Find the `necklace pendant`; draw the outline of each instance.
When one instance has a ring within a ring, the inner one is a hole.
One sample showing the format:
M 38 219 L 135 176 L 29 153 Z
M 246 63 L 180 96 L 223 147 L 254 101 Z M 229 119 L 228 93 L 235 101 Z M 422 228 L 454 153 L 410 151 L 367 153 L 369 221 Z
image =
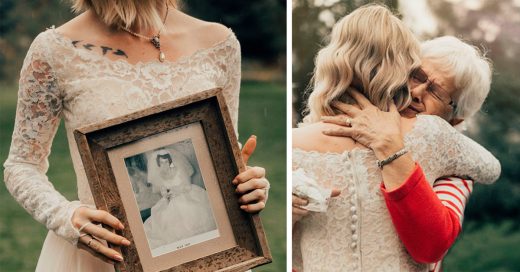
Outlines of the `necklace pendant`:
M 160 49 L 160 40 L 158 35 L 155 36 L 154 35 L 150 41 L 151 41 L 151 42 L 154 46 L 155 47 L 158 49 Z
M 160 50 L 159 58 L 160 62 L 164 62 L 165 60 L 165 54 L 161 51 Z

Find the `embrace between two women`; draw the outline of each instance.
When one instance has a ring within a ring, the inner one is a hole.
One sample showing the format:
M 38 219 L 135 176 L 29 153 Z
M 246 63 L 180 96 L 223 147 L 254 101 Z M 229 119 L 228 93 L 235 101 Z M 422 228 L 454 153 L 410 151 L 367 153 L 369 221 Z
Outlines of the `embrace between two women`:
M 305 195 L 293 195 L 293 266 L 296 271 L 440 271 L 442 258 L 460 233 L 465 203 L 472 190 L 473 183 L 491 183 L 497 180 L 501 170 L 498 160 L 485 149 L 453 128 L 479 110 L 490 89 L 491 69 L 489 62 L 473 47 L 453 37 L 440 37 L 420 44 L 411 32 L 386 7 L 370 4 L 354 11 L 337 22 L 333 29 L 328 45 L 321 49 L 316 57 L 312 92 L 309 97 L 305 119 L 299 128 L 293 129 L 293 170 L 302 172 L 320 186 L 333 191 L 327 212 L 310 212 L 304 207 L 314 199 L 306 199 Z

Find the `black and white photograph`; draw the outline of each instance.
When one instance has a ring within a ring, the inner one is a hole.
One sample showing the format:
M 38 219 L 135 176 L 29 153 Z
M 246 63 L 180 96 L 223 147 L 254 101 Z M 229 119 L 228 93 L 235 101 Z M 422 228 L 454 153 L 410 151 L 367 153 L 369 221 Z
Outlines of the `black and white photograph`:
M 195 152 L 191 138 L 176 143 L 151 150 L 129 157 L 125 158 L 125 163 L 143 224 L 148 243 L 153 257 L 218 237 L 219 233 Z

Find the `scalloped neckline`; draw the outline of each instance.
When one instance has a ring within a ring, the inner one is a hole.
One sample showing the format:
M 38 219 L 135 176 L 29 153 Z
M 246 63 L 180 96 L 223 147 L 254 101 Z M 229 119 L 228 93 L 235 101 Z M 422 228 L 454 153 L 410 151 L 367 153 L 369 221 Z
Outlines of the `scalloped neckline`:
M 79 50 L 77 54 L 81 54 L 90 58 L 100 59 L 108 62 L 112 64 L 122 64 L 128 66 L 132 68 L 136 68 L 143 66 L 161 65 L 174 66 L 196 57 L 204 53 L 208 53 L 212 51 L 220 48 L 227 44 L 236 35 L 231 31 L 226 38 L 213 44 L 212 46 L 198 49 L 191 54 L 182 56 L 174 60 L 170 60 L 166 59 L 163 63 L 157 60 L 139 61 L 135 63 L 131 63 L 123 59 L 118 59 L 114 60 L 107 58 L 95 53 L 84 52 Z M 48 29 L 56 38 L 58 40 L 68 46 L 75 51 L 77 48 L 72 45 L 72 39 L 56 30 L 54 26 Z

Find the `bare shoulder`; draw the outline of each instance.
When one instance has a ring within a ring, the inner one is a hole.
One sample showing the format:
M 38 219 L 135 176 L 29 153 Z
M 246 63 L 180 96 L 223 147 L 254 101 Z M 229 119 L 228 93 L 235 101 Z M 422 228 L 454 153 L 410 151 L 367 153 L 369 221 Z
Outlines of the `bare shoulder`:
M 292 131 L 292 147 L 305 150 L 309 150 L 313 148 L 313 144 L 316 140 L 318 138 L 316 134 L 316 126 L 315 124 L 311 124 L 309 125 L 304 126 L 297 128 L 293 128 Z
M 337 128 L 337 125 L 318 122 L 297 128 L 292 130 L 292 147 L 295 148 L 307 151 L 330 152 L 342 152 L 346 150 L 349 150 L 355 147 L 354 141 L 352 139 L 343 137 L 333 137 L 322 134 L 323 130 Z
M 192 35 L 189 36 L 195 38 L 197 43 L 202 47 L 207 47 L 212 46 L 227 39 L 233 32 L 227 27 L 221 24 L 212 22 L 205 21 L 191 16 L 187 14 L 180 11 L 176 11 L 177 16 L 178 20 L 182 20 L 184 28 L 184 32 Z

